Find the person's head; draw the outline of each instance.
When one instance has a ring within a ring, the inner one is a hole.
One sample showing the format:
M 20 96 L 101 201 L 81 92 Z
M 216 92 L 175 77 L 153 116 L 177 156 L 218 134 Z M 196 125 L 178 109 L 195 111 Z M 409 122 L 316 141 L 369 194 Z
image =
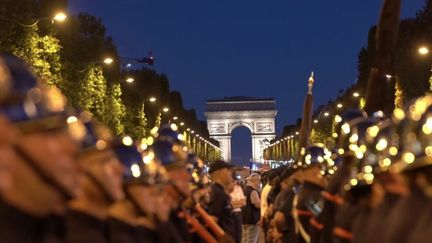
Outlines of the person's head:
M 227 188 L 233 181 L 231 168 L 234 166 L 222 160 L 217 160 L 210 164 L 209 171 L 210 176 L 213 181 L 219 184 L 225 188 Z
M 261 179 L 259 174 L 255 173 L 252 173 L 249 177 L 249 182 L 252 186 L 256 188 L 260 188 L 261 183 Z
M 7 69 L 4 65 L 0 69 L 0 113 L 2 124 L 1 129 L 6 129 L 10 131 L 4 132 L 1 141 L 9 141 L 8 148 L 14 151 L 14 158 L 9 171 L 9 177 L 13 179 L 13 189 L 9 191 L 6 196 L 18 203 L 26 204 L 22 201 L 32 201 L 33 204 L 27 204 L 21 208 L 43 208 L 38 212 L 47 213 L 59 212 L 63 210 L 66 201 L 79 194 L 78 172 L 75 161 L 75 157 L 77 150 L 77 144 L 71 135 L 68 125 L 74 121 L 68 119 L 69 114 L 66 112 L 65 99 L 60 92 L 54 87 L 40 84 L 23 61 L 13 56 L 0 55 L 0 63 L 7 63 Z M 4 89 L 4 85 L 7 80 L 11 83 Z M 5 72 L 10 76 L 5 79 Z

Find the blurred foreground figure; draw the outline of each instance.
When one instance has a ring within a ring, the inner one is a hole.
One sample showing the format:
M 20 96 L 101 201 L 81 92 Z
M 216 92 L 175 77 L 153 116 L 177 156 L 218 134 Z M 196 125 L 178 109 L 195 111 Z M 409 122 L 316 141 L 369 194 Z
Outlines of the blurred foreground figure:
M 70 119 L 65 108 L 65 101 L 60 92 L 52 87 L 45 87 L 40 84 L 22 61 L 14 56 L 0 55 L 0 132 L 1 136 L 0 143 L 0 234 L 1 242 L 62 242 L 64 235 L 64 225 L 63 218 L 68 200 L 80 194 L 78 172 L 75 160 L 78 147 L 69 129 L 77 120 Z

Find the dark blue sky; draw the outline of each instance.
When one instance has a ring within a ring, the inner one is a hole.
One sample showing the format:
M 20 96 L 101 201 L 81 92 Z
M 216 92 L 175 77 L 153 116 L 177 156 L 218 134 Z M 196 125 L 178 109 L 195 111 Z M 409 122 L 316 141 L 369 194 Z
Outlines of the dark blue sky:
M 311 71 L 315 71 L 316 83 L 314 90 L 315 107 L 336 96 L 339 89 L 345 88 L 356 81 L 357 55 L 360 48 L 366 44 L 368 28 L 377 22 L 382 0 L 193 0 L 69 0 L 70 11 L 74 13 L 85 11 L 102 18 L 109 35 L 113 37 L 121 56 L 143 56 L 151 49 L 157 59 L 155 69 L 168 75 L 172 89 L 181 91 L 186 108 L 196 108 L 199 117 L 204 120 L 205 99 L 239 95 L 263 97 L 275 97 L 278 109 L 277 124 L 279 133 L 284 124 L 292 123 L 300 116 L 308 77 Z M 415 12 L 422 7 L 424 0 L 404 0 L 402 17 L 414 16 Z

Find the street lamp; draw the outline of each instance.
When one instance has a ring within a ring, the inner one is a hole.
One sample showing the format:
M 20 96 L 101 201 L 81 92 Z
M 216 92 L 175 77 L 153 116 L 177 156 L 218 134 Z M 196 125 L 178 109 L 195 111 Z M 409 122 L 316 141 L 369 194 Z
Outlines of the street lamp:
M 134 82 L 134 78 L 130 77 L 129 76 L 126 80 L 127 83 L 133 83 Z
M 430 52 L 429 51 L 428 47 L 424 46 L 420 46 L 422 47 L 419 47 L 418 51 L 420 55 L 426 55 Z
M 112 64 L 114 60 L 110 57 L 106 57 L 105 59 L 104 57 L 103 63 L 108 64 L 106 65 Z
M 338 107 L 339 109 L 343 107 L 343 104 L 342 103 L 338 103 L 337 105 L 337 109 Z
M 316 119 L 313 121 L 316 125 L 318 122 L 318 120 Z
M 328 117 L 330 115 L 329 112 L 325 112 L 324 115 L 326 117 Z
M 361 95 L 357 92 L 354 92 L 353 95 L 353 97 L 357 98 Z
M 63 12 L 58 12 L 52 19 L 52 21 L 62 22 L 66 20 L 65 19 L 67 18 L 67 15 Z
M 161 110 L 166 113 L 169 112 L 169 108 L 167 107 L 165 107 Z
M 150 96 L 149 101 L 153 103 L 156 102 L 156 98 L 155 97 L 151 97 Z
M 64 12 L 59 12 L 54 15 L 55 16 L 47 17 L 43 17 L 36 19 L 34 23 L 30 24 L 26 24 L 18 21 L 16 20 L 10 19 L 3 17 L 0 16 L 0 20 L 2 20 L 20 25 L 21 26 L 29 28 L 36 26 L 40 21 L 45 20 L 49 20 L 52 22 L 50 23 L 59 22 L 63 22 L 66 20 L 67 16 Z

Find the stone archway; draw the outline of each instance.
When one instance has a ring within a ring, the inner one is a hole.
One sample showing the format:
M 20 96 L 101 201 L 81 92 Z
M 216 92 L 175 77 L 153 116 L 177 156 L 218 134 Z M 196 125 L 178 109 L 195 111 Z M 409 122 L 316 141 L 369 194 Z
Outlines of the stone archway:
M 210 136 L 218 141 L 222 150 L 222 157 L 229 162 L 231 159 L 231 136 L 233 130 L 240 126 L 245 126 L 250 130 L 252 142 L 252 158 L 254 162 L 263 162 L 263 151 L 267 146 L 271 140 L 275 138 L 275 118 L 277 111 L 275 108 L 275 100 L 272 98 L 262 99 L 264 98 L 240 97 L 231 97 L 223 99 L 209 100 L 206 103 L 206 110 L 207 124 Z

